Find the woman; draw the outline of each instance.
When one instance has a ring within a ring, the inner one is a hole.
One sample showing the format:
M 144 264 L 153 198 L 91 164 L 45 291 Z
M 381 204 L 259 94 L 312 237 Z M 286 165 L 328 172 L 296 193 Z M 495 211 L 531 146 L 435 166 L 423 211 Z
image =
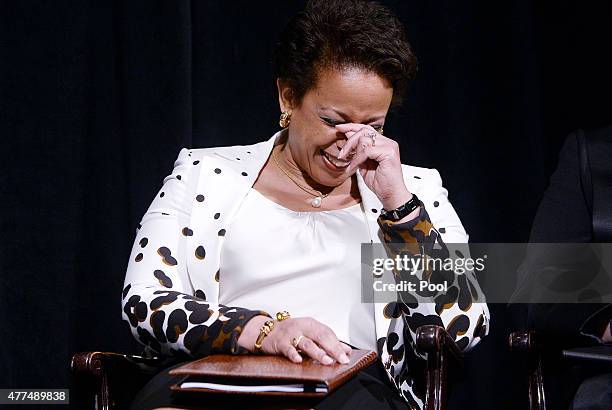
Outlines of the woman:
M 173 171 L 143 218 L 130 259 L 123 294 L 123 318 L 129 322 L 136 338 L 154 352 L 195 357 L 218 353 L 282 355 L 299 364 L 307 355 L 325 364 L 346 363 L 352 347 L 377 350 L 381 361 L 359 375 L 370 383 L 348 383 L 321 403 L 330 407 L 353 406 L 348 397 L 370 407 L 422 407 L 424 393 L 413 383 L 409 362 L 414 361 L 414 332 L 420 324 L 444 324 L 462 349 L 470 349 L 488 332 L 488 312 L 484 303 L 457 303 L 457 296 L 436 308 L 434 303 L 386 304 L 361 303 L 359 247 L 361 243 L 397 242 L 465 243 L 468 237 L 450 203 L 437 171 L 401 165 L 398 143 L 382 134 L 389 107 L 398 102 L 416 70 L 416 61 L 405 38 L 403 26 L 389 10 L 376 3 L 354 0 L 332 1 L 312 1 L 287 26 L 277 46 L 275 64 L 282 129 L 269 140 L 250 146 L 181 150 Z M 169 397 L 146 401 L 167 388 L 169 376 L 163 372 L 141 394 L 133 406 L 168 404 Z M 271 331 L 264 324 L 278 311 L 290 311 L 291 318 L 275 322 Z

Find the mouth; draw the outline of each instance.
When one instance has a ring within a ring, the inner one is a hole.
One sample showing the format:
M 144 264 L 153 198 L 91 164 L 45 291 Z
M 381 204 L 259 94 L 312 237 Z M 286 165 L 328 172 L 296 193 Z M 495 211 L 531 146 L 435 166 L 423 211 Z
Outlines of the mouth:
M 321 148 L 320 153 L 322 156 L 327 167 L 333 171 L 341 171 L 345 169 L 350 165 L 350 161 L 343 160 L 331 155 L 322 149 Z

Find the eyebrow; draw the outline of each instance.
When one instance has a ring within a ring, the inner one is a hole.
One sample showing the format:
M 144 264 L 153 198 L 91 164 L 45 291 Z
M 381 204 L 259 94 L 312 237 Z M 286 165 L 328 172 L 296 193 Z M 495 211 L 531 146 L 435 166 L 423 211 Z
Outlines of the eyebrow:
M 351 120 L 348 115 L 345 114 L 341 111 L 334 108 L 321 107 L 320 110 L 330 110 L 334 112 L 343 118 L 343 120 L 347 121 L 348 122 L 356 122 Z M 372 117 L 363 122 L 363 124 L 369 123 L 384 119 L 384 115 L 382 116 Z

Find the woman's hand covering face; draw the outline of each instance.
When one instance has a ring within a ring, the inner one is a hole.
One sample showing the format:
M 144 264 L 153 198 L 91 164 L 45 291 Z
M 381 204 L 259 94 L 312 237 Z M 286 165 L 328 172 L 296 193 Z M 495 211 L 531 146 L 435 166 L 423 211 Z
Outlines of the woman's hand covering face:
M 339 153 L 339 159 L 345 159 L 352 154 L 350 164 L 347 169 L 347 173 L 351 175 L 355 172 L 359 171 L 369 189 L 373 191 L 382 203 L 385 209 L 394 209 L 408 201 L 411 196 L 404 183 L 400 158 L 399 146 L 396 141 L 386 137 L 375 130 L 372 126 L 353 123 L 345 123 L 335 125 L 337 131 L 345 134 L 347 140 Z

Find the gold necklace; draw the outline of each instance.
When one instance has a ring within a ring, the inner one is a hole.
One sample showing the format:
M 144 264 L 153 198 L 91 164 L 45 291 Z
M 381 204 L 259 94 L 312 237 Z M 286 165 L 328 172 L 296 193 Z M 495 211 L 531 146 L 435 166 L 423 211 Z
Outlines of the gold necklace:
M 316 194 L 312 192 L 303 186 L 295 180 L 293 178 L 280 164 L 276 156 L 276 153 L 273 148 L 272 155 L 273 159 L 276 165 L 293 183 L 305 192 L 315 197 L 309 202 L 313 207 L 318 208 L 321 206 L 323 199 L 327 197 L 330 193 L 323 194 L 319 191 L 313 189 L 316 193 Z

